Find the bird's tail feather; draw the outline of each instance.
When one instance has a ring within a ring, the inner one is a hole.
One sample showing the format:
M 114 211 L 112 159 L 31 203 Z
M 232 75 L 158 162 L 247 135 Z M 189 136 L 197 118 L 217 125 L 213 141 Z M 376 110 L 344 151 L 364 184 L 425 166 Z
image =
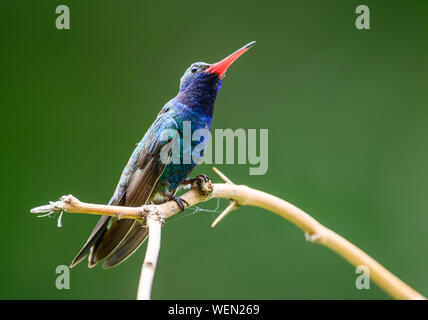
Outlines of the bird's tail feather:
M 87 241 L 83 247 L 73 260 L 70 266 L 72 268 L 84 259 L 94 245 L 95 243 L 99 242 L 100 239 L 102 239 L 107 229 L 107 227 L 111 217 L 106 216 L 102 216 L 93 230 L 90 236 Z
M 133 227 L 137 223 L 134 219 L 129 219 L 117 220 L 115 219 L 109 229 L 105 233 L 102 238 L 98 242 L 94 244 L 89 257 L 89 267 L 93 267 L 100 261 L 113 254 L 123 241 L 127 238 Z
M 144 242 L 148 235 L 148 228 L 137 222 L 136 221 L 132 228 L 126 237 L 112 253 L 108 256 L 106 260 L 103 264 L 103 268 L 107 269 L 115 266 L 119 264 L 124 261 L 138 249 L 140 245 Z

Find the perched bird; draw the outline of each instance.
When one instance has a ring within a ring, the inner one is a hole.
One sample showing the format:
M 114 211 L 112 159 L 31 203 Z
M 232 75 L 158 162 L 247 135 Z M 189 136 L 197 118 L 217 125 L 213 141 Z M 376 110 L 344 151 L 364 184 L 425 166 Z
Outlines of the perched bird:
M 175 195 L 180 185 L 193 182 L 188 178 L 195 165 L 194 160 L 168 163 L 161 156 L 162 148 L 174 138 L 168 140 L 160 136 L 167 129 L 183 136 L 183 123 L 187 121 L 191 124 L 191 132 L 203 128 L 210 130 L 215 100 L 221 87 L 224 76 L 228 68 L 236 59 L 250 48 L 256 42 L 251 42 L 219 62 L 212 64 L 200 62 L 192 64 L 185 72 L 181 79 L 178 94 L 163 107 L 154 122 L 135 149 L 122 173 L 118 184 L 109 204 L 119 206 L 139 206 L 149 203 L 160 203 L 170 200 L 176 201 L 182 211 L 185 207 L 186 202 Z M 89 253 L 89 267 L 93 267 L 99 262 L 105 259 L 103 267 L 110 268 L 122 262 L 134 252 L 148 236 L 148 228 L 136 220 L 130 219 L 118 219 L 107 216 L 102 216 L 83 247 L 71 263 L 71 268 L 79 263 Z M 193 141 L 186 146 L 179 138 L 181 160 L 185 156 L 191 154 L 192 150 L 198 142 Z M 202 154 L 207 142 L 202 141 Z

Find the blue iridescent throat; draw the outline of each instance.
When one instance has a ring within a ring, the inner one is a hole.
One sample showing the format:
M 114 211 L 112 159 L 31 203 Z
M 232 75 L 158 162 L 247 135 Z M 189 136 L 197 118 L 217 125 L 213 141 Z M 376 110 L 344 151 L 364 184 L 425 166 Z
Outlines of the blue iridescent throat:
M 215 100 L 217 95 L 220 89 L 222 84 L 222 80 L 218 78 L 218 76 L 214 74 L 210 74 L 205 72 L 202 72 L 194 78 L 188 80 L 181 84 L 179 92 L 176 98 L 177 101 L 184 104 L 193 109 L 207 114 L 212 116 Z

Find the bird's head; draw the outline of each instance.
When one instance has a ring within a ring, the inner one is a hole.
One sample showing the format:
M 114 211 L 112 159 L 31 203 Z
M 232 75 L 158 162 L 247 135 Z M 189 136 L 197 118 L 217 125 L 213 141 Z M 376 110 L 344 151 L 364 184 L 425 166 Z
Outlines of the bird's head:
M 185 91 L 192 92 L 199 91 L 200 93 L 207 92 L 212 92 L 216 95 L 220 89 L 224 77 L 227 70 L 234 61 L 255 44 L 255 40 L 225 58 L 217 63 L 211 64 L 201 62 L 193 63 L 185 72 L 180 81 L 180 93 Z

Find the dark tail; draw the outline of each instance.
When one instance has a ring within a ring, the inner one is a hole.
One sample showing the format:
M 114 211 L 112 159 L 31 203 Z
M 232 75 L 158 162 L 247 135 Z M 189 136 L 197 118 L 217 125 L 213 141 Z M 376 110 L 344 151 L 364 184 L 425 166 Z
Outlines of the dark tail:
M 83 247 L 73 260 L 70 266 L 70 268 L 74 267 L 76 265 L 84 259 L 96 242 L 97 243 L 101 239 L 105 233 L 107 229 L 108 224 L 111 218 L 112 217 L 106 216 L 102 216 L 93 230 L 89 238 Z

